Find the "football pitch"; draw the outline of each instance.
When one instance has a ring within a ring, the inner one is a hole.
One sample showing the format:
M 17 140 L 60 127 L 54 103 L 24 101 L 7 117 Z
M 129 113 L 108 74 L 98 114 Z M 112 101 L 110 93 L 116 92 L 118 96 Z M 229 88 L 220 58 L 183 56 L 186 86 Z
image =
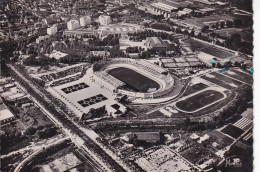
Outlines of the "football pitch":
M 147 91 L 151 88 L 155 88 L 157 90 L 159 89 L 160 85 L 155 81 L 131 69 L 123 67 L 117 67 L 119 68 L 115 68 L 108 71 L 109 74 L 118 79 L 126 84 L 128 88 L 134 91 L 139 92 L 149 92 Z

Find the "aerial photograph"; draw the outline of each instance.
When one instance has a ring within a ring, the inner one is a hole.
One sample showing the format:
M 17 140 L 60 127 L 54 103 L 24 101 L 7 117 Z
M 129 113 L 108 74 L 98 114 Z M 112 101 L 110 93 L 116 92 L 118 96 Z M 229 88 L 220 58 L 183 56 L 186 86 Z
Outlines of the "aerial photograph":
M 1 138 L 0 161 L 1 172 L 253 172 L 253 166 L 253 47 L 253 13 L 252 0 L 0 0 L 0 132 Z

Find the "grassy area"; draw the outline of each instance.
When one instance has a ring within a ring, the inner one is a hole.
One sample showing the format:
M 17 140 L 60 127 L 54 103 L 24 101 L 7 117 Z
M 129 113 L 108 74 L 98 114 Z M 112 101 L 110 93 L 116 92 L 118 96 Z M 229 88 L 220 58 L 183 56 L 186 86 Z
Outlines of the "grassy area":
M 219 145 L 217 147 L 218 149 L 222 149 L 231 144 L 232 142 L 233 144 L 233 139 L 231 139 L 231 138 L 227 136 L 222 133 L 215 130 L 214 130 L 211 132 L 207 134 L 211 137 L 209 138 L 215 139 L 215 140 Z
M 232 77 L 236 79 L 246 83 L 251 84 L 253 83 L 253 78 L 252 74 L 250 77 L 250 74 L 246 74 L 237 70 L 230 70 L 230 72 L 225 72 L 224 74 L 228 76 Z
M 118 79 L 127 84 L 127 87 L 132 90 L 140 92 L 146 92 L 150 89 L 148 88 L 154 88 L 158 89 L 160 87 L 158 83 L 147 77 L 139 73 L 127 68 L 121 67 L 117 68 L 115 68 L 108 71 L 108 73 Z
M 230 124 L 228 125 L 223 129 L 220 131 L 234 138 L 238 138 L 241 134 L 243 134 L 244 131 L 241 129 L 233 125 Z
M 207 90 L 200 93 L 186 99 L 178 102 L 176 103 L 176 107 L 182 110 L 191 112 L 197 110 L 214 102 L 224 97 L 225 96 L 221 93 L 213 90 Z
M 223 80 L 221 81 L 226 82 L 230 84 L 234 84 L 238 86 L 242 85 L 243 83 L 240 82 L 236 80 L 232 79 L 231 78 L 226 76 L 219 73 L 214 72 L 209 74 L 213 75 L 220 80 Z M 228 73 L 226 72 L 222 73 L 224 74 Z
M 195 164 L 199 162 L 199 161 L 207 156 L 217 158 L 216 155 L 215 155 L 208 150 L 201 146 L 201 145 L 196 144 L 191 147 L 187 149 L 182 152 L 181 151 L 181 155 L 189 161 Z M 211 158 L 208 158 L 204 161 L 208 161 L 206 160 Z
M 204 43 L 204 42 L 192 39 L 190 39 L 183 41 L 185 42 L 189 44 L 190 44 L 191 48 L 191 49 L 198 50 L 211 55 L 215 57 L 217 57 L 223 59 L 229 58 L 235 55 L 234 54 L 234 53 L 229 52 L 226 50 L 218 48 L 208 43 Z
M 199 84 L 195 84 L 191 86 L 188 86 L 188 87 L 184 93 L 183 96 L 184 98 L 186 96 L 202 90 L 208 87 L 208 86 L 202 83 L 197 83 Z
M 200 77 L 215 84 L 224 88 L 229 89 L 227 90 L 231 90 L 235 88 L 237 88 L 230 85 L 230 84 L 218 78 L 214 77 L 215 78 L 210 77 L 203 75 L 205 76 L 202 76 Z
M 229 20 L 233 20 L 233 17 L 231 16 L 224 15 L 226 16 L 220 15 L 213 15 L 215 16 L 211 15 L 213 16 L 206 16 L 199 18 L 191 18 L 179 21 L 182 23 L 184 23 L 188 25 L 192 25 L 198 27 L 203 27 L 204 25 L 208 25 L 208 23 L 215 23 L 220 21 L 221 20 L 225 21 Z
M 221 36 L 226 37 L 233 35 L 231 34 L 240 34 L 242 39 L 243 40 L 248 42 L 252 42 L 253 40 L 253 30 L 250 28 L 226 28 L 224 29 L 223 29 L 215 31 L 213 31 Z

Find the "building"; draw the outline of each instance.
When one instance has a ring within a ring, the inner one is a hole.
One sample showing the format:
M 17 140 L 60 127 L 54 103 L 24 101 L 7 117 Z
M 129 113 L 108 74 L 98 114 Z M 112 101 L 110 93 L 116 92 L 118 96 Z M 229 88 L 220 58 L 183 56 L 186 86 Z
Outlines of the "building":
M 46 36 L 40 36 L 36 39 L 36 43 L 39 43 L 50 38 L 50 36 L 48 35 L 44 35 Z
M 3 85 L 5 85 L 9 83 L 8 79 L 4 78 L 2 78 L 0 79 L 0 83 L 1 87 Z
M 111 23 L 112 21 L 111 22 L 111 17 L 109 16 L 108 16 L 103 15 L 99 16 L 99 21 L 101 25 L 107 25 Z
M 185 1 L 181 2 L 177 2 L 171 1 L 165 0 L 167 1 L 161 1 L 153 3 L 150 5 L 154 12 L 156 12 L 156 13 L 164 15 L 164 17 L 169 17 L 167 18 L 171 17 L 171 16 L 173 12 L 177 12 L 179 8 L 183 8 L 187 7 L 193 3 L 191 2 Z
M 43 27 L 43 23 L 42 22 L 38 22 L 34 24 L 34 27 L 37 28 L 42 28 Z
M 80 26 L 84 27 L 85 26 L 91 23 L 91 17 L 89 16 L 84 16 L 80 18 Z
M 47 28 L 47 34 L 50 35 L 55 35 L 57 33 L 58 29 L 56 23 L 55 25 L 51 26 L 53 27 Z
M 146 40 L 145 44 L 148 50 L 149 49 L 154 48 L 158 50 L 166 50 L 167 48 L 167 44 L 159 37 L 147 37 Z
M 125 113 L 127 110 L 125 106 L 119 103 L 114 103 L 116 104 L 108 105 L 107 104 L 106 109 L 108 113 L 109 114 L 115 118 L 116 118 L 124 114 L 125 114 Z
M 14 120 L 14 118 L 15 118 L 13 114 L 7 107 L 3 102 L 1 98 L 0 99 L 0 122 L 1 124 L 6 123 L 10 121 Z
M 135 137 L 139 140 L 146 141 L 152 143 L 156 143 L 160 141 L 161 140 L 160 133 L 158 132 L 134 132 L 129 135 L 128 136 L 129 138 L 133 137 L 131 138 Z
M 69 54 L 63 53 L 59 51 L 54 50 L 50 55 L 49 57 L 52 58 L 56 58 L 54 59 L 58 60 L 63 57 L 67 56 Z
M 80 24 L 78 20 L 70 20 L 67 24 L 67 25 L 68 30 L 74 30 L 79 28 L 80 26 Z
M 102 29 L 100 33 L 99 33 L 101 37 L 102 37 L 106 36 L 110 34 L 116 34 L 127 35 L 129 33 L 134 33 L 140 31 L 144 30 L 143 29 L 143 27 L 139 26 L 138 27 L 128 26 L 110 26 L 112 27 L 107 27 Z

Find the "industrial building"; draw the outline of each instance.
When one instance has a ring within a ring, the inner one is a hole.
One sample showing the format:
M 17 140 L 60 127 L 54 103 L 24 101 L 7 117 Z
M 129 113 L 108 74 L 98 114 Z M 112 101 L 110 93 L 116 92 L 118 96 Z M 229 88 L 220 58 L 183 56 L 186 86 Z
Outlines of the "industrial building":
M 157 2 L 150 4 L 151 7 L 154 11 L 155 12 L 159 14 L 161 14 L 168 18 L 172 16 L 173 14 L 173 12 L 177 12 L 180 7 L 183 8 L 184 8 L 192 4 L 192 2 L 186 2 L 188 1 L 182 2 L 165 1 L 161 1 Z

